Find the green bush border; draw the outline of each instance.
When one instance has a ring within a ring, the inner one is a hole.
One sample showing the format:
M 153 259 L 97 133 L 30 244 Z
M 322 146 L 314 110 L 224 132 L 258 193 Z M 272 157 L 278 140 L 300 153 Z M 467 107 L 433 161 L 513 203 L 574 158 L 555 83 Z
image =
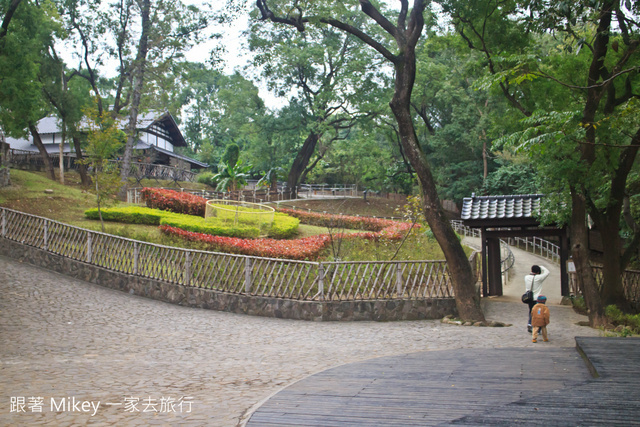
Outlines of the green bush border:
M 249 226 L 241 224 L 233 225 L 223 221 L 216 221 L 211 218 L 206 221 L 201 217 L 191 215 L 181 214 L 144 207 L 136 206 L 127 206 L 101 209 L 103 220 L 134 224 L 157 225 L 166 225 L 189 231 L 230 237 L 249 238 L 258 238 L 260 234 L 259 228 L 255 226 Z M 273 222 L 267 236 L 278 239 L 292 238 L 297 232 L 299 220 L 282 213 L 275 213 Z M 85 216 L 90 219 L 99 220 L 97 207 L 85 211 Z

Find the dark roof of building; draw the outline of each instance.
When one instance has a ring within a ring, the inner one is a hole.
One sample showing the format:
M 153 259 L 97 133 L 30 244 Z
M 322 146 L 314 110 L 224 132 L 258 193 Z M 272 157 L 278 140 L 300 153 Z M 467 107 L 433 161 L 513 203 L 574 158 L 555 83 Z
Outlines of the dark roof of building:
M 188 146 L 173 117 L 170 113 L 157 111 L 153 110 L 138 117 L 137 125 L 137 129 L 142 129 L 153 134 L 153 125 L 157 124 L 165 130 L 169 135 L 171 137 L 172 143 L 175 147 L 184 147 Z
M 138 149 L 150 149 L 155 150 L 170 157 L 172 157 L 191 163 L 192 167 L 199 168 L 207 168 L 210 166 L 203 162 L 197 160 L 162 148 L 154 145 L 147 144 L 143 142 L 139 141 L 137 145 L 133 148 Z
M 133 148 L 137 150 L 143 150 L 152 149 L 157 151 L 170 157 L 176 158 L 190 163 L 195 168 L 207 168 L 210 166 L 205 163 L 189 157 L 152 145 L 139 141 Z M 30 146 L 23 148 L 25 149 L 16 150 L 16 154 L 27 153 L 39 153 L 39 151 L 35 145 L 31 144 Z M 48 154 L 55 154 L 59 153 L 59 145 L 55 144 L 45 144 L 44 146 Z M 69 154 L 75 157 L 75 150 L 68 144 L 64 144 L 63 154 Z
M 156 110 L 153 110 L 138 114 L 136 129 L 164 137 L 168 136 L 171 140 L 172 145 L 176 147 L 186 147 L 188 145 L 175 120 L 170 113 Z M 62 133 L 59 117 L 49 116 L 38 121 L 37 126 L 39 135 L 55 134 Z M 128 124 L 128 117 L 123 117 L 118 120 L 118 127 L 124 130 Z M 79 129 L 88 130 L 87 118 L 84 118 L 79 125 Z M 166 136 L 161 132 L 157 132 L 156 126 L 166 132 Z M 12 143 L 14 139 L 8 138 Z M 15 139 L 16 142 L 21 139 Z
M 461 216 L 463 220 L 512 219 L 534 219 L 540 212 L 540 203 L 544 195 L 540 194 L 530 194 L 526 195 L 513 195 L 487 196 L 464 198 Z

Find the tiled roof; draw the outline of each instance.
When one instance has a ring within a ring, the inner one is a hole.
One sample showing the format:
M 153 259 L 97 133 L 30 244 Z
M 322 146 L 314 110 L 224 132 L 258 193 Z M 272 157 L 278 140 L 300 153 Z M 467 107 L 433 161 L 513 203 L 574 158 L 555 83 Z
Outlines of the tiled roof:
M 168 156 L 183 160 L 189 163 L 196 168 L 208 168 L 209 166 L 208 164 L 199 161 L 195 159 L 166 150 L 157 146 L 148 144 L 141 141 L 137 141 L 139 142 L 134 146 L 134 149 L 139 150 L 143 150 L 150 149 L 155 150 Z
M 544 195 L 540 194 L 530 194 L 528 195 L 512 195 L 472 197 L 463 199 L 463 205 L 461 215 L 461 219 L 466 220 L 501 219 L 516 219 L 532 218 L 540 213 L 540 202 Z

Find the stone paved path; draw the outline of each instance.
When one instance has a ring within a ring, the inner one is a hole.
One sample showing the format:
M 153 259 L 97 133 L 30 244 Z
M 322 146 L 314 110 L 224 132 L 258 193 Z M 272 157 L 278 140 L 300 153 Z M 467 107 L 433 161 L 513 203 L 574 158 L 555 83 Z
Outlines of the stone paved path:
M 291 383 L 329 368 L 373 358 L 423 351 L 471 348 L 533 347 L 524 325 L 526 310 L 523 305 L 495 300 L 485 302 L 487 318 L 515 324 L 505 328 L 478 328 L 442 324 L 438 321 L 392 322 L 317 323 L 253 317 L 177 306 L 129 295 L 76 280 L 0 256 L 0 425 L 193 425 L 236 426 L 249 409 Z M 550 347 L 575 347 L 575 335 L 599 337 L 599 331 L 576 325 L 583 318 L 567 307 L 551 306 Z M 95 414 L 60 408 L 61 400 L 67 398 L 101 404 Z M 129 412 L 127 404 L 138 399 L 137 411 Z M 43 397 L 42 406 L 37 404 L 32 398 Z M 175 403 L 183 399 L 182 409 Z M 52 399 L 57 408 L 51 409 Z

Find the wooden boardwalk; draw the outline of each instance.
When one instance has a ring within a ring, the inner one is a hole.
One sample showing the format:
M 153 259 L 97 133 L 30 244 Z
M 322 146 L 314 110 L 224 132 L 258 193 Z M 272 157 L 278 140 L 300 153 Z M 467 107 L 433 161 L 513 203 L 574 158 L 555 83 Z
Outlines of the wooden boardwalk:
M 577 349 L 545 347 L 542 342 L 534 348 L 472 349 L 426 352 L 374 359 L 330 369 L 302 380 L 276 394 L 254 412 L 247 425 L 251 427 L 262 426 L 345 426 L 518 425 L 562 426 L 623 425 L 640 425 L 640 339 L 590 338 L 577 338 L 577 347 L 586 354 L 587 364 Z M 600 376 L 595 379 L 590 373 L 588 365 Z

